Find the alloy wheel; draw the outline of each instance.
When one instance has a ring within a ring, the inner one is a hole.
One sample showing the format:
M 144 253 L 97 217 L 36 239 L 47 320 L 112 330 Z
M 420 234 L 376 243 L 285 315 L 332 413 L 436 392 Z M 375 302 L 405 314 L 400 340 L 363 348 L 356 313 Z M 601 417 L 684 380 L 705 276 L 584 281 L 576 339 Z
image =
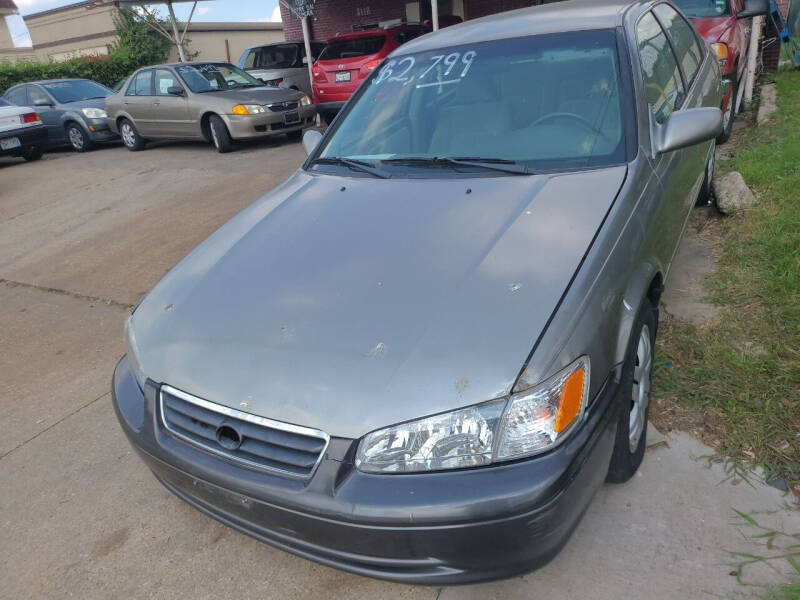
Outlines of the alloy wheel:
M 639 337 L 636 355 L 636 363 L 634 368 L 630 414 L 629 419 L 629 451 L 634 454 L 638 448 L 646 423 L 647 408 L 649 401 L 649 393 L 651 384 L 652 362 L 652 346 L 650 332 L 648 326 L 644 324 Z
M 68 133 L 69 140 L 71 144 L 74 149 L 79 151 L 83 149 L 85 141 L 82 133 L 75 127 L 70 127 Z
M 127 123 L 123 123 L 121 130 L 122 139 L 126 146 L 131 147 L 135 146 L 135 133 L 131 125 Z

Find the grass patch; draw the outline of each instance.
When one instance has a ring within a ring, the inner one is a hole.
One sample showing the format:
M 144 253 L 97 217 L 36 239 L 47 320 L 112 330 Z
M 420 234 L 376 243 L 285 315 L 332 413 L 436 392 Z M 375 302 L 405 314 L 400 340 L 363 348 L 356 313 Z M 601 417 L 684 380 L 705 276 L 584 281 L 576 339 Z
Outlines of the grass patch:
M 660 329 L 653 409 L 656 424 L 669 413 L 694 412 L 692 428 L 722 453 L 744 463 L 762 465 L 770 477 L 782 477 L 800 499 L 800 71 L 778 73 L 775 79 L 778 90 L 778 111 L 767 125 L 745 131 L 735 157 L 718 165 L 720 170 L 739 170 L 761 203 L 745 213 L 719 220 L 713 226 L 720 269 L 708 280 L 709 300 L 722 307 L 721 319 L 713 325 L 697 327 L 667 320 Z

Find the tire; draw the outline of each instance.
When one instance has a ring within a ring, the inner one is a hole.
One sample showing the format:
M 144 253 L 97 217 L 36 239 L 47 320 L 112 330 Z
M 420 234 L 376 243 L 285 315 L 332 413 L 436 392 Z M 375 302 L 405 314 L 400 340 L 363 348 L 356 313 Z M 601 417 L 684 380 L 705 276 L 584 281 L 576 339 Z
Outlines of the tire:
M 66 128 L 66 137 L 74 151 L 79 152 L 85 152 L 92 149 L 93 143 L 81 127 L 74 123 L 70 123 Z
M 695 206 L 709 206 L 712 202 L 712 183 L 714 175 L 716 162 L 715 151 L 715 146 L 712 148 L 710 156 L 705 169 L 705 174 L 703 183 L 698 193 Z
M 21 155 L 24 160 L 28 162 L 39 161 L 42 157 L 43 153 L 43 149 L 38 146 L 31 146 L 33 147 L 26 148 Z
M 145 148 L 145 140 L 141 137 L 133 123 L 126 119 L 122 119 L 119 128 L 121 137 L 125 146 L 131 151 L 139 151 Z
M 212 144 L 219 153 L 226 153 L 231 151 L 232 147 L 232 140 L 224 122 L 218 115 L 211 115 L 209 119 L 209 132 Z
M 727 111 L 723 115 L 723 132 L 716 138 L 716 143 L 721 145 L 728 141 L 733 131 L 733 124 L 735 120 L 735 113 L 734 108 L 736 103 L 736 99 L 738 95 L 738 82 L 734 83 L 731 97 Z
M 301 129 L 299 130 L 291 131 L 286 134 L 289 141 L 296 142 L 298 142 L 302 140 L 303 134 L 303 130 Z
M 625 359 L 619 392 L 621 407 L 614 448 L 606 479 L 609 483 L 622 483 L 628 481 L 635 473 L 642 462 L 646 446 L 647 424 L 650 404 L 649 396 L 653 362 L 653 352 L 657 328 L 657 311 L 647 299 L 640 309 Z

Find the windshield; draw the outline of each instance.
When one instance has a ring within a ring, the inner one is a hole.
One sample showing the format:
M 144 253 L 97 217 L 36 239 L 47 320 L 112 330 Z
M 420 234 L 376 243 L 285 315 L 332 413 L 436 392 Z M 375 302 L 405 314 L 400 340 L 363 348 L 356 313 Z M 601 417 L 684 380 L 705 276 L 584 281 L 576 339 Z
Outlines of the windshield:
M 298 55 L 298 45 L 294 44 L 279 44 L 281 45 L 266 46 L 251 50 L 244 64 L 244 68 L 284 69 L 293 67 L 296 64 Z
M 362 36 L 353 38 L 333 40 L 327 45 L 319 56 L 319 60 L 337 60 L 349 58 L 354 58 L 378 53 L 384 45 L 386 39 L 386 35 L 378 35 L 374 36 Z
M 74 81 L 64 81 L 41 84 L 55 99 L 59 103 L 66 103 L 83 100 L 97 98 L 103 98 L 112 93 L 108 88 L 92 81 L 86 80 L 78 80 Z
M 199 93 L 250 87 L 263 86 L 264 84 L 244 71 L 230 64 L 224 63 L 202 63 L 200 64 L 184 65 L 178 66 L 176 70 L 182 79 L 192 92 Z
M 618 64 L 614 31 L 599 30 L 536 36 L 481 43 L 409 55 L 389 60 L 369 78 L 318 152 L 316 159 L 345 158 L 397 166 L 405 158 L 491 159 L 518 162 L 534 171 L 567 169 L 618 164 L 625 161 L 625 150 Z M 450 161 L 428 160 L 433 169 L 469 168 Z
M 679 7 L 686 16 L 692 18 L 715 17 L 729 15 L 731 14 L 729 0 L 675 0 L 675 4 Z

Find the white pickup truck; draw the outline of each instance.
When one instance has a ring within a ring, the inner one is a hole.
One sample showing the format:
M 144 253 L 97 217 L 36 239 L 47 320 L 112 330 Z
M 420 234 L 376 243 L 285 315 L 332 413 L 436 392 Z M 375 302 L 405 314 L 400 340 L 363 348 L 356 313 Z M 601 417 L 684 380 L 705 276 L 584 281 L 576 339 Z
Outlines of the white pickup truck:
M 38 160 L 42 155 L 43 149 L 47 136 L 45 127 L 36 111 L 29 107 L 13 105 L 0 98 L 0 156 L 14 156 L 21 157 L 28 161 Z

